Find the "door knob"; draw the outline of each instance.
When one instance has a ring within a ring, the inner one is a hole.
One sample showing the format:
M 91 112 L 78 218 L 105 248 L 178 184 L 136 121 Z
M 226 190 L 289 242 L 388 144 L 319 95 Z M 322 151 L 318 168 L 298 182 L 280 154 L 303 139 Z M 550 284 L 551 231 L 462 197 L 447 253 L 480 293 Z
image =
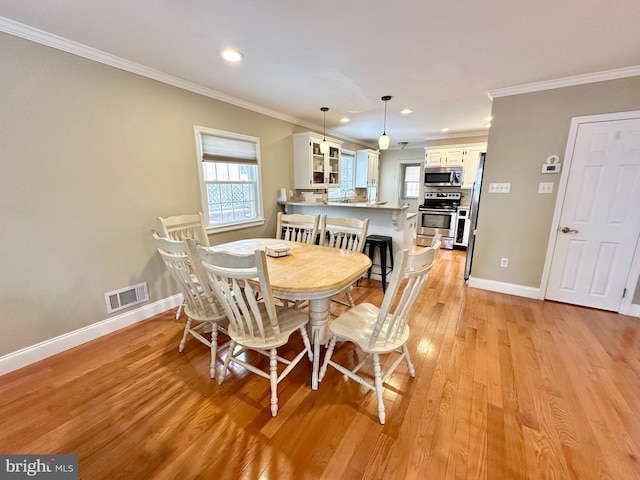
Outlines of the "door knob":
M 578 233 L 578 230 L 572 229 L 567 228 L 569 227 L 563 227 L 561 230 L 561 232 L 566 234 L 567 233 Z

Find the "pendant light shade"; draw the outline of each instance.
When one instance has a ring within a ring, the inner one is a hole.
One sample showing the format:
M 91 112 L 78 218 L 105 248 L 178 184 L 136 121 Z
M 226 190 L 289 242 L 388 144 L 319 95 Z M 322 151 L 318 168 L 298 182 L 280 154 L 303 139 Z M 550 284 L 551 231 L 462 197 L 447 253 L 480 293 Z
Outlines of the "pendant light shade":
M 322 111 L 324 116 L 323 119 L 323 140 L 320 145 L 320 149 L 321 153 L 325 154 L 329 152 L 329 145 L 327 141 L 326 140 L 326 112 L 330 109 L 327 107 L 321 107 L 321 111 Z
M 379 138 L 379 146 L 380 150 L 385 150 L 389 148 L 390 139 L 388 135 L 386 135 L 386 110 L 387 102 L 393 97 L 389 96 L 384 96 L 380 98 L 385 102 L 384 125 L 383 130 L 383 134 Z

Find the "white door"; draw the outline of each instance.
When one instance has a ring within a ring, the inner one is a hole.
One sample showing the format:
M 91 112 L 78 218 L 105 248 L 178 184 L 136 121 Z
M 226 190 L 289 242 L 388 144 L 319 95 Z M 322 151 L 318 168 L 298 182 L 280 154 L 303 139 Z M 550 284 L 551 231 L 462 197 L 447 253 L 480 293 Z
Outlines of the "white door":
M 631 119 L 578 124 L 568 178 L 551 265 L 546 298 L 563 302 L 614 311 L 619 310 L 640 234 L 640 118 Z

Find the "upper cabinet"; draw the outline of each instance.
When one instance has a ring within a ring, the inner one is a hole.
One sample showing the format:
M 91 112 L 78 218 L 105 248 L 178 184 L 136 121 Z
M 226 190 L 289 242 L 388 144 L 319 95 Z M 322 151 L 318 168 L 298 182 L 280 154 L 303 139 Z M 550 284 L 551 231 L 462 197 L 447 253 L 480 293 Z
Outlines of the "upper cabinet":
M 294 154 L 294 189 L 322 189 L 339 187 L 340 177 L 341 141 L 328 138 L 329 150 L 325 153 L 321 152 L 320 145 L 324 136 L 310 132 L 293 134 Z
M 425 156 L 425 166 L 429 167 L 434 166 L 462 166 L 464 159 L 464 150 L 460 147 L 452 148 L 434 147 L 435 148 L 425 147 L 426 151 Z
M 363 188 L 377 186 L 379 181 L 379 153 L 377 150 L 366 149 L 362 150 L 356 150 L 355 188 Z
M 448 146 L 429 147 L 425 147 L 425 167 L 450 166 L 463 166 L 463 179 L 461 188 L 465 189 L 472 188 L 475 181 L 479 162 L 480 154 L 486 151 L 486 143 L 480 143 L 478 144 L 452 145 Z
M 479 146 L 470 146 L 465 149 L 465 154 L 463 172 L 463 176 L 462 189 L 471 189 L 476 179 L 480 156 L 481 154 L 486 152 L 486 144 Z

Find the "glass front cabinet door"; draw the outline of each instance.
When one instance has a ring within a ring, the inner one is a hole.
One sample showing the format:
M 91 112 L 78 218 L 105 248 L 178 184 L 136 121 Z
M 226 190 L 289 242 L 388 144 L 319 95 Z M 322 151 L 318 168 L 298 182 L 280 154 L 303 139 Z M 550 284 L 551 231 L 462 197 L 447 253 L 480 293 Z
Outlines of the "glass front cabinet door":
M 339 188 L 340 174 L 341 142 L 334 139 L 326 138 L 329 148 L 326 153 L 322 153 L 321 146 L 324 136 L 308 132 L 293 135 L 294 151 L 294 188 L 299 189 L 316 189 Z

